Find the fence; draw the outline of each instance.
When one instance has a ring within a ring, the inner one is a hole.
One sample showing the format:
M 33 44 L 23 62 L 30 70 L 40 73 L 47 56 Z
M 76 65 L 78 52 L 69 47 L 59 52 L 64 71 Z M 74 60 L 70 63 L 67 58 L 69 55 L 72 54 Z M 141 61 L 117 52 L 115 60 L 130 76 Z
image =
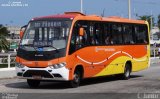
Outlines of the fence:
M 6 65 L 7 63 L 8 67 L 9 68 L 10 68 L 12 63 L 13 65 L 15 63 L 16 53 L 1 53 L 0 56 L 0 64 Z
M 160 47 L 156 47 L 152 46 L 151 47 L 150 51 L 151 49 L 150 53 L 151 51 L 151 57 L 155 57 L 159 56 L 158 53 L 158 48 Z

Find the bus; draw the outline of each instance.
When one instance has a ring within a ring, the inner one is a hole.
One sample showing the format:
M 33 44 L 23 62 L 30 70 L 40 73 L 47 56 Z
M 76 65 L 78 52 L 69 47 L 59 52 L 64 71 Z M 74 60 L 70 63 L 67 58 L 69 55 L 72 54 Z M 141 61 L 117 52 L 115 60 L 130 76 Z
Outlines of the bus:
M 16 69 L 18 78 L 26 79 L 29 86 L 34 88 L 39 86 L 41 81 L 66 81 L 70 82 L 71 87 L 78 87 L 82 79 L 96 77 L 119 74 L 121 78 L 126 80 L 130 78 L 130 73 L 140 71 L 146 69 L 150 66 L 150 41 L 149 26 L 147 21 L 129 19 L 116 16 L 107 17 L 103 17 L 95 15 L 86 15 L 82 13 L 78 12 L 66 12 L 63 14 L 52 15 L 48 16 L 36 17 L 30 20 L 25 29 L 26 30 L 21 32 L 22 37 L 19 46 L 16 58 Z

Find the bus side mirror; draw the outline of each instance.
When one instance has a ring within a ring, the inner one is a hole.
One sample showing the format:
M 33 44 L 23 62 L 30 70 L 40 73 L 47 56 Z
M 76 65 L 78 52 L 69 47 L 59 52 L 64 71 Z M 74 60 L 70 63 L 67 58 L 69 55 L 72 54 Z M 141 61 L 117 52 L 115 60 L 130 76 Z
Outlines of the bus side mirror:
M 83 36 L 84 34 L 84 28 L 80 28 L 79 31 L 79 36 Z
M 22 39 L 24 32 L 25 31 L 20 30 L 20 39 Z
M 22 26 L 20 30 L 20 38 L 21 40 L 24 34 L 25 28 L 26 30 L 27 25 L 23 26 Z

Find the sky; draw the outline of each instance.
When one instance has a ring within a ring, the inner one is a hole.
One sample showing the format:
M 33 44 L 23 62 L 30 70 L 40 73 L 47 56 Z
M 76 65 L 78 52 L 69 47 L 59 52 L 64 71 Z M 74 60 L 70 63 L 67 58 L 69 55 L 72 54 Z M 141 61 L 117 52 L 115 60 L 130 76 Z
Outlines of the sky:
M 27 24 L 29 20 L 33 18 L 33 17 L 51 15 L 56 14 L 60 14 L 69 11 L 80 11 L 80 0 L 0 0 L 0 24 L 7 25 L 12 25 L 21 26 Z M 128 0 L 83 0 L 83 12 L 88 15 L 91 14 L 101 15 L 103 12 L 104 10 L 104 16 L 119 16 L 123 17 L 128 18 Z M 136 14 L 139 16 L 146 15 L 150 15 L 152 14 L 155 18 L 157 21 L 157 17 L 160 13 L 160 0 L 131 0 L 131 13 L 132 13 L 131 17 L 134 19 L 137 19 Z

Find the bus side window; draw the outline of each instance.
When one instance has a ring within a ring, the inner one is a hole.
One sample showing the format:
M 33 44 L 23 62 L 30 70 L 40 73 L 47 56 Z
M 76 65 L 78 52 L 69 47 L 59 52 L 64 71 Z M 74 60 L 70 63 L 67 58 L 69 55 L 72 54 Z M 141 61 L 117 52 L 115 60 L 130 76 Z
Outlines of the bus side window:
M 90 38 L 89 39 L 90 45 L 95 45 L 94 34 L 94 27 L 93 23 L 91 23 L 89 28 L 90 32 Z
M 104 29 L 104 44 L 107 45 L 112 45 L 113 43 L 112 36 L 110 30 L 110 24 L 106 23 L 108 24 L 105 24 Z
M 74 44 L 75 50 L 76 50 L 89 45 L 88 38 L 88 33 L 89 35 L 88 31 L 89 32 L 87 29 L 88 27 L 87 22 L 83 21 L 78 21 L 75 25 L 73 31 L 72 30 L 73 34 L 72 32 L 71 44 L 72 42 L 76 43 Z M 84 33 L 83 34 L 85 35 L 79 35 L 80 28 L 83 28 L 84 29 Z
M 141 44 L 147 44 L 148 43 L 148 39 L 147 28 L 145 26 L 139 25 L 137 26 L 135 26 L 135 33 L 136 39 L 136 43 Z
M 123 34 L 124 44 L 134 44 L 135 43 L 133 39 L 133 35 L 132 26 L 128 24 L 124 25 L 123 26 Z
M 83 34 L 85 35 L 82 35 L 84 36 L 76 35 L 76 46 L 77 48 L 75 49 L 80 49 L 78 48 L 84 47 L 88 45 L 88 37 L 86 28 L 84 28 L 84 33 Z M 79 27 L 79 29 L 80 29 L 80 28 Z
M 102 40 L 104 32 L 104 29 L 103 24 L 99 22 L 94 22 L 96 23 L 93 23 L 91 34 L 90 36 L 92 40 L 91 43 L 92 41 L 92 45 L 102 45 L 103 44 L 103 40 Z
M 113 40 L 113 44 L 118 45 L 118 44 L 122 44 L 123 43 L 122 36 L 122 26 L 117 24 L 112 24 L 112 28 L 111 26 L 112 30 L 112 35 L 113 39 L 111 40 Z

